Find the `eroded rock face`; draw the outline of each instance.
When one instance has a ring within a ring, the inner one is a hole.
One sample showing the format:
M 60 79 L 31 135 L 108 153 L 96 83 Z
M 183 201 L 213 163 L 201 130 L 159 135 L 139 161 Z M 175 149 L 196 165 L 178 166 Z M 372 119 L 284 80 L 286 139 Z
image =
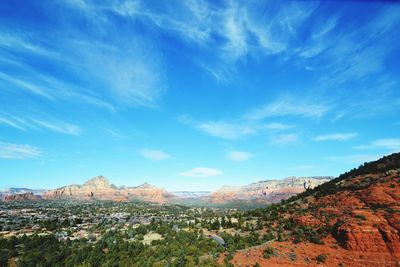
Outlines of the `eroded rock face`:
M 351 250 L 355 251 L 368 252 L 387 252 L 387 247 L 383 238 L 381 234 L 377 228 L 370 226 L 361 226 L 357 224 L 353 223 L 347 223 L 338 227 L 338 228 L 335 234 L 339 243 L 345 248 Z
M 133 199 L 136 199 L 153 202 L 162 203 L 166 202 L 172 195 L 163 189 L 147 184 L 147 183 L 137 187 L 123 187 L 119 188 L 109 183 L 108 179 L 102 175 L 89 180 L 82 185 L 70 185 L 46 192 L 43 197 L 45 199 L 66 199 L 87 200 L 94 199 L 103 200 L 126 201 Z
M 275 203 L 288 198 L 304 191 L 308 188 L 312 188 L 325 182 L 329 181 L 333 177 L 289 177 L 282 180 L 270 180 L 262 181 L 243 186 L 226 186 L 212 193 L 210 197 L 212 203 L 222 203 L 232 201 L 249 200 L 256 200 L 260 203 Z
M 41 197 L 33 194 L 32 192 L 28 192 L 30 193 L 26 193 L 18 194 L 8 195 L 4 196 L 4 201 L 15 201 L 32 200 L 37 200 L 41 199 Z

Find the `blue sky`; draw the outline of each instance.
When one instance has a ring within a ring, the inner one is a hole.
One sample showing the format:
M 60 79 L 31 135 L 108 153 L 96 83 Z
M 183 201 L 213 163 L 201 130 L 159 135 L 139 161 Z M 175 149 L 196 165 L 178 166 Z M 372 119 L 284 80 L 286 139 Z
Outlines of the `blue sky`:
M 173 190 L 212 190 L 226 184 L 233 185 L 245 184 L 264 179 L 280 179 L 288 176 L 329 175 L 335 176 L 360 164 L 400 150 L 400 6 L 389 1 L 237 1 L 101 1 L 76 0 L 30 1 L 2 0 L 0 8 L 0 187 L 21 186 L 36 188 L 52 188 L 73 183 L 81 183 L 93 176 L 104 175 L 117 185 L 136 185 L 147 182 Z

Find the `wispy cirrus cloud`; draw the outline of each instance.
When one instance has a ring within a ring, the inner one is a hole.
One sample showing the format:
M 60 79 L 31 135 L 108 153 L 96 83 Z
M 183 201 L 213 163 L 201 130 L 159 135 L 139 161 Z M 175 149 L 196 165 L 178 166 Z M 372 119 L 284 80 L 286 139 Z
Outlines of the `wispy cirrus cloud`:
M 275 117 L 292 116 L 313 119 L 319 118 L 325 115 L 331 108 L 331 106 L 325 103 L 318 103 L 312 100 L 296 99 L 292 96 L 284 96 L 280 98 L 263 106 L 255 108 L 247 112 L 244 116 L 245 119 L 252 120 L 261 120 L 266 118 Z
M 275 135 L 270 138 L 270 144 L 275 145 L 283 145 L 294 144 L 299 142 L 299 138 L 298 134 L 290 133 L 292 134 L 285 134 Z
M 24 90 L 29 92 L 30 93 L 44 97 L 50 100 L 54 100 L 54 98 L 39 85 L 33 82 L 26 81 L 19 78 L 13 77 L 10 75 L 0 72 L 0 79 L 4 81 L 9 84 L 13 84 L 16 87 Z
M 32 119 L 33 123 L 42 128 L 52 131 L 64 134 L 73 135 L 79 135 L 82 131 L 80 127 L 79 126 L 63 122 L 51 122 L 40 120 Z
M 293 128 L 293 125 L 286 124 L 282 123 L 269 123 L 263 126 L 267 129 L 274 130 L 284 130 Z
M 317 136 L 312 139 L 315 141 L 344 141 L 352 139 L 358 136 L 358 133 L 352 132 L 350 133 L 337 133 L 322 135 Z
M 379 139 L 371 142 L 371 143 L 354 147 L 356 149 L 361 149 L 359 150 L 368 149 L 384 149 L 396 151 L 400 151 L 400 139 L 398 138 L 389 138 L 385 139 Z
M 216 137 L 227 139 L 237 139 L 246 136 L 254 135 L 261 132 L 284 131 L 292 128 L 295 126 L 285 123 L 275 122 L 265 123 L 264 121 L 268 119 L 297 117 L 305 119 L 317 119 L 324 116 L 326 114 L 331 110 L 331 106 L 322 102 L 321 103 L 304 100 L 295 100 L 294 96 L 285 94 L 286 95 L 275 100 L 261 107 L 253 108 L 234 119 L 229 120 L 203 121 L 197 121 L 189 116 L 185 115 L 179 117 L 178 120 L 183 123 L 191 126 L 203 132 Z
M 222 175 L 222 171 L 219 170 L 214 168 L 198 167 L 197 168 L 193 168 L 192 170 L 178 174 L 181 176 L 194 177 L 206 177 Z
M 203 122 L 196 125 L 196 128 L 212 136 L 218 137 L 226 139 L 236 139 L 244 136 L 253 134 L 256 132 L 254 128 L 248 125 L 242 124 L 232 123 L 220 121 L 211 121 L 207 122 Z
M 16 88 L 44 97 L 50 100 L 65 98 L 107 108 L 114 109 L 113 104 L 107 103 L 111 100 L 116 105 L 132 107 L 155 107 L 166 87 L 164 80 L 162 55 L 156 47 L 155 42 L 150 42 L 143 36 L 137 36 L 130 28 L 120 29 L 116 20 L 108 13 L 106 8 L 89 4 L 89 1 L 71 2 L 61 2 L 51 6 L 55 12 L 66 7 L 72 12 L 64 12 L 60 15 L 58 27 L 51 32 L 43 30 L 37 35 L 22 31 L 16 31 L 9 35 L 6 29 L 0 27 L 0 40 L 5 40 L 0 47 L 0 67 L 5 67 L 6 71 L 0 74 L 0 79 Z M 43 68 L 38 68 L 28 60 L 20 60 L 37 56 L 48 65 L 63 69 L 66 75 L 60 76 Z M 86 34 L 85 30 L 70 21 L 68 16 L 74 16 L 86 21 L 87 25 L 91 25 L 91 34 Z M 39 39 L 38 35 L 47 36 Z M 47 76 L 48 80 L 40 79 Z M 65 78 L 71 76 L 75 79 Z M 9 49 L 12 45 L 13 49 Z
M 24 144 L 16 144 L 4 142 L 0 142 L 0 158 L 7 159 L 20 159 L 35 158 L 41 155 L 43 153 L 42 152 L 39 148 L 32 146 Z
M 171 155 L 161 150 L 151 149 L 144 149 L 140 151 L 140 153 L 144 158 L 149 159 L 155 161 L 159 161 L 166 160 L 171 158 Z
M 250 159 L 254 156 L 252 153 L 241 151 L 229 151 L 227 154 L 227 159 L 232 160 L 230 161 L 241 162 L 246 161 Z
M 179 122 L 191 126 L 200 131 L 212 136 L 225 139 L 231 139 L 231 140 L 240 138 L 249 135 L 255 134 L 257 131 L 257 126 L 248 124 L 246 122 L 230 121 L 198 121 L 194 119 L 187 115 L 182 115 L 177 118 Z
M 81 127 L 76 125 L 57 120 L 48 120 L 32 118 L 25 118 L 13 116 L 8 116 L 6 117 L 0 114 L 0 125 L 4 125 L 15 128 L 22 131 L 31 130 L 46 130 L 63 134 L 72 135 L 80 135 L 82 131 Z
M 279 54 L 287 54 L 290 47 L 294 45 L 298 34 L 297 30 L 302 27 L 305 22 L 317 7 L 317 3 L 312 2 L 299 4 L 294 2 L 284 5 L 272 4 L 268 9 L 261 3 L 254 2 L 245 4 L 233 1 L 226 1 L 219 4 L 202 0 L 194 0 L 182 2 L 178 1 L 171 1 L 158 3 L 159 8 L 155 8 L 148 1 L 118 1 L 103 5 L 99 7 L 91 1 L 81 1 L 79 5 L 71 1 L 65 1 L 70 5 L 75 6 L 94 19 L 99 20 L 99 15 L 107 12 L 120 17 L 126 20 L 139 21 L 147 27 L 152 29 L 156 28 L 161 33 L 182 42 L 188 43 L 196 49 L 201 49 L 207 53 L 206 57 L 196 58 L 192 60 L 219 80 L 223 80 L 224 71 L 222 69 L 226 62 L 237 62 L 250 57 L 256 58 L 260 55 L 264 57 Z

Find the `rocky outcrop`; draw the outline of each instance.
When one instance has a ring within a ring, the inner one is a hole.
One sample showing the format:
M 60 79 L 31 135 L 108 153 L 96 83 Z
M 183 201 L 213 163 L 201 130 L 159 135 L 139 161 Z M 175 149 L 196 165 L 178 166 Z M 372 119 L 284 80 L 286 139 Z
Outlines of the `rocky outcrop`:
M 48 191 L 44 194 L 43 198 L 48 199 L 64 199 L 87 200 L 95 199 L 100 200 L 127 201 L 135 199 L 152 202 L 163 203 L 167 201 L 172 195 L 165 190 L 146 183 L 136 187 L 121 187 L 119 188 L 114 185 L 110 184 L 107 178 L 103 176 L 98 176 L 89 180 L 82 185 L 71 185 Z
M 37 200 L 41 199 L 41 197 L 37 195 L 35 195 L 31 192 L 27 192 L 29 193 L 16 194 L 8 195 L 4 196 L 4 201 L 23 201 L 28 200 L 30 201 Z
M 366 252 L 380 252 L 387 251 L 387 247 L 383 238 L 380 232 L 377 228 L 371 226 L 359 225 L 355 223 L 347 223 L 338 227 L 334 234 L 341 245 L 348 250 Z
M 8 199 L 7 201 L 11 201 L 13 198 L 18 199 L 26 197 L 26 200 L 34 199 L 35 198 L 30 195 L 34 195 L 38 198 L 42 197 L 40 196 L 46 191 L 42 189 L 37 189 L 19 188 L 7 188 L 0 191 L 0 201 Z
M 309 188 L 313 188 L 333 178 L 334 177 L 290 177 L 280 180 L 270 180 L 262 181 L 243 186 L 225 186 L 214 192 L 210 195 L 211 203 L 223 203 L 233 201 L 255 201 L 261 204 L 275 203 L 288 198 L 304 191 Z

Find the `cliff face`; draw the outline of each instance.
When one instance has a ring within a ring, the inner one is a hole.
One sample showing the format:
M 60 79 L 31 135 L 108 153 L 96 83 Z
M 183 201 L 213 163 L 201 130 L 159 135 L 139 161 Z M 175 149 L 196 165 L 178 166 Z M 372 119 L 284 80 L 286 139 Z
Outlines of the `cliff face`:
M 28 192 L 28 193 L 15 194 L 9 195 L 5 195 L 4 197 L 4 201 L 18 201 L 31 200 L 37 200 L 41 199 L 41 197 L 33 194 L 32 192 Z
M 115 186 L 110 184 L 106 177 L 99 176 L 89 180 L 82 185 L 70 185 L 46 192 L 43 197 L 45 199 L 66 199 L 87 200 L 94 199 L 103 200 L 126 201 L 133 199 L 136 199 L 153 202 L 162 203 L 166 202 L 170 196 L 168 192 L 161 188 L 159 188 L 146 184 L 136 187 L 124 187 L 118 188 Z
M 270 180 L 262 181 L 243 186 L 225 186 L 212 193 L 210 197 L 212 203 L 223 203 L 233 201 L 254 201 L 263 204 L 279 202 L 280 200 L 288 198 L 304 191 L 308 188 L 313 188 L 332 179 L 334 177 L 289 177 L 282 180 Z

